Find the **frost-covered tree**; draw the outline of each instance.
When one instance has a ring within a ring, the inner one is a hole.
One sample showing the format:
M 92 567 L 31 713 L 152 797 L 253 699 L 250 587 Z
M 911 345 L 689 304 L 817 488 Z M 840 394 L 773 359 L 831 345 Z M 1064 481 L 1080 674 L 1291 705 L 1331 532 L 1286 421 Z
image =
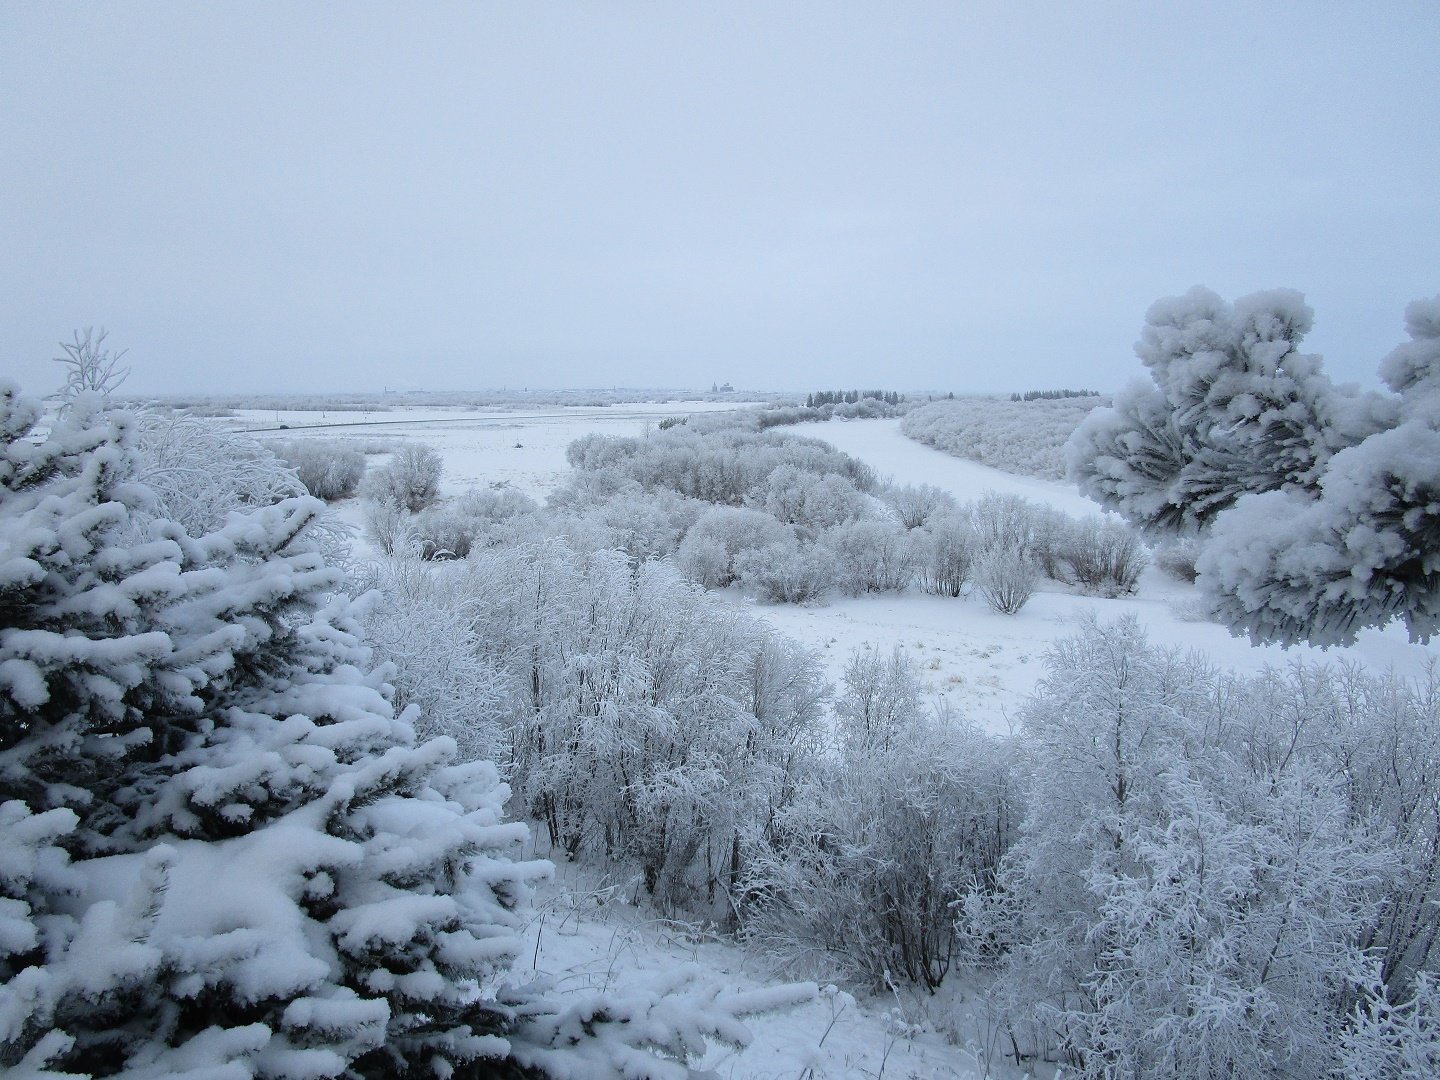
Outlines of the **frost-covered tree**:
M 1200 585 L 1215 598 L 1221 618 L 1256 641 L 1350 643 L 1361 629 L 1403 620 L 1413 640 L 1427 640 L 1440 623 L 1440 407 L 1440 298 L 1412 303 L 1405 314 L 1411 341 L 1397 348 L 1381 365 L 1391 396 L 1334 386 L 1322 372 L 1319 357 L 1298 350 L 1313 316 L 1299 294 L 1287 289 L 1255 294 L 1229 305 L 1206 289 L 1152 305 L 1137 349 L 1154 385 L 1134 384 L 1109 408 L 1090 414 L 1068 445 L 1071 474 L 1085 492 L 1148 532 L 1163 535 L 1208 534 L 1197 567 Z
M 129 376 L 129 368 L 120 365 L 127 350 L 112 351 L 103 346 L 109 332 L 102 327 L 97 333 L 93 327 L 87 327 L 83 333 L 77 330 L 72 333 L 72 342 L 59 342 L 63 355 L 54 359 L 65 367 L 65 382 L 58 396 L 67 405 L 82 394 L 96 394 L 106 398 L 119 388 Z
M 44 439 L 34 436 L 38 411 L 8 386 L 0 388 L 0 897 L 0 1067 L 8 1077 L 382 1077 L 503 1075 L 523 1065 L 567 1076 L 582 1065 L 598 1076 L 658 1075 L 661 1057 L 684 1060 L 706 1033 L 743 1040 L 735 1016 L 758 1003 L 643 996 L 558 1003 L 497 985 L 517 947 L 515 907 L 546 867 L 508 859 L 526 830 L 501 819 L 507 792 L 489 763 L 456 763 L 453 740 L 416 741 L 411 716 L 393 714 L 385 666 L 375 668 L 357 634 L 357 610 L 313 534 L 322 504 L 302 497 L 232 516 L 217 530 L 198 536 L 154 511 L 157 496 L 138 481 L 134 418 L 107 414 L 84 395 Z
M 966 906 L 976 938 L 1005 948 L 1002 983 L 1017 1035 L 1057 1045 L 1081 1075 L 1101 1077 L 1336 1076 L 1347 1044 L 1395 1037 L 1384 1025 L 1426 1014 L 1428 930 L 1399 948 L 1383 945 L 1401 925 L 1416 931 L 1412 890 L 1428 876 L 1423 842 L 1413 846 L 1405 831 L 1434 827 L 1431 810 L 1406 823 L 1433 785 L 1385 750 L 1389 740 L 1368 733 L 1388 708 L 1378 682 L 1340 683 L 1324 671 L 1301 670 L 1293 681 L 1272 674 L 1246 684 L 1218 676 L 1197 659 L 1154 648 L 1131 618 L 1059 641 L 1049 657 L 1049 673 L 1025 710 L 1019 756 L 1029 789 L 1026 821 L 1000 872 L 998 893 Z M 1393 722 L 1422 740 L 1433 722 L 1411 712 Z M 1388 759 L 1398 768 L 1392 780 L 1371 772 Z
M 400 448 L 386 465 L 369 473 L 364 484 L 364 494 L 377 503 L 390 502 L 412 513 L 418 513 L 435 502 L 438 497 L 440 479 L 443 474 L 443 460 L 433 448 L 424 444 L 410 444 Z

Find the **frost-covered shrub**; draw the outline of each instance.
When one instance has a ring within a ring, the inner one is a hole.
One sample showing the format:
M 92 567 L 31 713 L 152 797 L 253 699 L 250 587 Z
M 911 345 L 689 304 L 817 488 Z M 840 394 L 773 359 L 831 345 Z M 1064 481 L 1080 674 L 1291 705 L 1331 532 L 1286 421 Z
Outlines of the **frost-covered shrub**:
M 1181 582 L 1193 583 L 1197 575 L 1196 565 L 1202 546 L 1195 537 L 1180 537 L 1164 541 L 1156 546 L 1153 553 L 1153 559 L 1157 568 L 1170 577 Z
M 783 523 L 795 525 L 814 531 L 865 517 L 870 511 L 870 500 L 855 488 L 849 480 L 833 473 L 819 476 L 787 464 L 776 468 L 765 481 L 762 495 L 752 500 L 752 505 L 768 513 Z
M 820 598 L 835 582 L 829 551 L 818 545 L 805 545 L 792 541 L 788 543 L 777 543 L 742 554 L 738 561 L 741 582 L 748 588 L 753 589 L 759 599 L 772 603 L 806 603 Z
M 853 758 L 858 758 L 868 751 L 888 749 L 921 719 L 924 713 L 923 689 L 903 648 L 896 646 L 887 657 L 874 647 L 866 645 L 852 652 L 844 673 L 844 692 L 835 705 L 838 740 Z
M 1298 351 L 1314 315 L 1299 294 L 1287 289 L 1261 293 L 1230 303 L 1198 286 L 1187 295 L 1160 300 L 1148 311 L 1137 353 L 1150 371 L 1152 385 L 1134 384 L 1108 409 L 1098 410 L 1077 429 L 1069 448 L 1071 475 L 1085 492 L 1145 530 L 1163 536 L 1201 535 L 1205 550 L 1197 562 L 1198 582 L 1230 627 L 1258 641 L 1348 644 L 1363 629 L 1402 620 L 1414 640 L 1424 641 L 1440 624 L 1440 466 L 1440 298 L 1413 303 L 1405 313 L 1411 340 L 1396 348 L 1380 367 L 1391 395 L 1334 386 L 1322 372 L 1319 357 Z
M 980 544 L 971 515 L 967 511 L 932 516 L 922 528 L 912 533 L 918 580 L 925 592 L 942 596 L 959 597 L 971 578 L 974 564 L 980 552 Z
M 1071 580 L 1088 592 L 1111 597 L 1132 593 L 1148 562 L 1143 546 L 1135 531 L 1120 521 L 1093 517 L 1068 524 L 1061 550 L 1064 562 L 1068 567 Z
M 477 599 L 454 585 L 457 574 L 437 571 L 419 559 L 415 551 L 402 550 L 370 567 L 361 584 L 374 591 L 361 617 L 365 635 L 377 657 L 396 666 L 390 678 L 398 711 L 414 705 L 413 722 L 417 735 L 426 738 L 445 735 L 456 742 L 461 760 L 507 760 L 510 750 L 508 735 L 504 730 L 505 701 L 503 683 L 491 659 L 479 645 L 476 633 Z
M 430 506 L 409 519 L 423 558 L 456 559 L 467 557 L 473 548 L 489 546 L 509 535 L 510 530 L 500 527 L 518 518 L 538 512 L 538 504 L 523 493 L 509 489 L 471 491 L 452 499 Z
M 953 496 L 932 485 L 894 485 L 885 491 L 883 498 L 893 509 L 901 525 L 908 530 L 925 526 L 937 514 L 954 514 L 958 509 L 958 504 Z
M 861 520 L 837 526 L 826 531 L 818 543 L 829 553 L 837 585 L 849 594 L 857 596 L 870 592 L 903 590 L 914 576 L 915 562 L 914 544 L 906 530 L 890 522 L 875 520 Z
M 350 497 L 356 493 L 365 474 L 366 464 L 364 454 L 345 441 L 334 439 L 297 439 L 266 444 L 287 467 L 294 469 L 300 481 L 310 494 L 327 502 Z
M 986 550 L 999 548 L 1032 555 L 1051 524 L 1055 511 L 1017 495 L 992 491 L 988 491 L 974 505 L 972 517 L 980 546 Z
M 399 449 L 385 465 L 370 472 L 364 483 L 364 494 L 374 502 L 389 501 L 411 513 L 419 513 L 438 499 L 439 484 L 443 471 L 443 460 L 437 451 L 425 444 L 407 444 Z
M 953 908 L 971 888 L 989 888 L 1016 819 L 999 746 L 989 737 L 948 714 L 930 715 L 920 706 L 918 683 L 902 659 L 876 655 L 853 662 L 847 671 L 843 721 L 847 732 L 839 757 L 816 767 L 792 803 L 780 812 L 771 842 L 758 851 L 750 869 L 742 924 L 748 936 L 780 957 L 803 957 L 822 949 L 828 966 L 837 966 L 878 987 L 889 977 L 935 988 L 944 979 L 961 950 Z
M 365 534 L 381 553 L 388 556 L 406 552 L 412 547 L 420 547 L 413 523 L 413 516 L 393 501 L 386 499 L 367 501 L 364 512 L 364 522 Z
M 993 548 L 983 552 L 976 561 L 974 568 L 975 583 L 990 608 L 998 613 L 1013 615 L 1019 612 L 1033 595 L 1040 575 L 1039 563 L 1022 551 L 1002 548 Z
M 723 588 L 740 579 L 738 560 L 745 553 L 778 544 L 793 542 L 793 532 L 770 515 L 757 510 L 735 507 L 715 507 L 702 513 L 685 535 L 676 552 L 676 563 L 687 578 L 707 587 Z
M 635 563 L 674 555 L 680 539 L 694 524 L 704 510 L 704 505 L 666 491 L 646 492 L 632 481 L 625 481 L 616 491 L 597 501 L 585 502 L 571 499 L 564 502 L 565 509 L 556 509 L 557 500 L 550 500 L 550 509 L 535 526 L 546 535 L 564 536 L 576 550 L 597 551 L 611 549 L 623 551 Z

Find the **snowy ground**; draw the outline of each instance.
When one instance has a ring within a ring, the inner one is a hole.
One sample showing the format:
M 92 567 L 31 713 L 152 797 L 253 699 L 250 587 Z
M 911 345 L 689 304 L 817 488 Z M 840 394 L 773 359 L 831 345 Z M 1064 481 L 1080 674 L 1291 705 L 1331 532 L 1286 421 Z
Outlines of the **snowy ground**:
M 714 1045 L 700 1066 L 730 1080 L 797 1080 L 810 1069 L 815 1079 L 977 1080 L 986 1076 L 1017 1079 L 1027 1075 L 1000 1057 L 1006 1045 L 995 1022 L 987 1017 L 982 997 L 952 978 L 936 996 L 913 990 L 858 996 L 827 982 L 816 999 L 797 1008 L 745 1020 L 754 1042 L 742 1049 Z M 561 992 L 606 992 L 645 987 L 688 966 L 697 969 L 698 984 L 746 993 L 794 978 L 774 969 L 761 954 L 737 946 L 709 928 L 670 921 L 633 902 L 640 883 L 611 877 L 593 868 L 572 865 L 557 856 L 555 880 L 541 890 L 530 911 L 524 949 L 511 974 L 514 980 L 547 979 Z M 550 857 L 542 841 L 537 851 L 524 854 Z
M 1133 612 L 1159 644 L 1204 651 L 1217 666 L 1244 672 L 1301 659 L 1357 662 L 1415 677 L 1440 656 L 1440 648 L 1409 645 L 1399 628 L 1363 634 L 1356 648 L 1339 650 L 1255 648 L 1213 623 L 1186 616 L 1195 606 L 1195 591 L 1150 570 L 1135 597 L 1098 601 L 1049 585 L 1016 616 L 995 615 L 977 598 L 947 599 L 920 594 L 837 600 L 815 607 L 757 605 L 736 593 L 725 595 L 816 650 L 836 683 L 852 649 L 861 644 L 907 649 L 932 690 L 991 730 L 1004 731 L 1043 672 L 1045 649 L 1087 611 L 1106 619 Z M 983 996 L 952 978 L 938 995 L 829 996 L 797 1010 L 749 1022 L 757 1041 L 743 1053 L 716 1049 L 704 1064 L 724 1078 L 819 1077 L 1020 1077 L 1022 1073 L 1000 1059 L 999 1031 L 986 1018 Z M 638 985 L 681 964 L 699 964 L 703 979 L 734 989 L 750 989 L 776 980 L 763 959 L 703 930 L 671 924 L 633 903 L 634 882 L 606 879 L 599 870 L 559 863 L 556 881 L 543 890 L 533 911 L 517 977 L 549 973 L 561 989 L 589 990 Z M 289 425 L 275 437 L 330 437 L 425 441 L 446 457 L 445 493 L 506 483 L 539 497 L 557 485 L 566 473 L 565 446 L 587 432 L 639 435 L 666 416 L 725 407 L 705 402 L 503 413 L 439 410 L 371 414 L 247 414 L 231 422 L 252 429 Z M 954 458 L 903 437 L 895 419 L 806 424 L 782 430 L 820 437 L 902 483 L 930 483 L 968 501 L 990 490 L 1015 493 L 1077 515 L 1098 509 L 1065 485 L 1011 475 Z M 359 522 L 353 502 L 341 515 Z

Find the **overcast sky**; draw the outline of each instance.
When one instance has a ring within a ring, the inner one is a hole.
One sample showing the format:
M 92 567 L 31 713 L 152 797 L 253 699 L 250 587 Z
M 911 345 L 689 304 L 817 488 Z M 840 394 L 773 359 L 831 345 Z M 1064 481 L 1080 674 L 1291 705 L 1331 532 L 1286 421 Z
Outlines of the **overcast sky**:
M 794 388 L 837 385 L 996 391 L 1064 386 L 1114 389 L 1142 371 L 1131 348 L 1150 302 L 1202 282 L 1229 298 L 1282 284 L 1303 290 L 1318 316 L 1309 343 L 1336 378 L 1373 384 L 1377 360 L 1402 339 L 1405 302 L 1440 291 L 1440 3 L 840 3 L 466 4 L 58 3 L 12 0 L 0 5 L 0 371 L 39 393 L 58 385 L 57 342 L 77 327 L 102 324 L 129 353 L 134 391 L 624 386 Z

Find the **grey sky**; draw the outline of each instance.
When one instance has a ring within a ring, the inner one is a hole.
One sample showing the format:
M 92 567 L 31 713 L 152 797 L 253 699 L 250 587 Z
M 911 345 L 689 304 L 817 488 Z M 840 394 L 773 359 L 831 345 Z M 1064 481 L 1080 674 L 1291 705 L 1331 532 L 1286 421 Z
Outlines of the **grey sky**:
M 387 4 L 58 4 L 13 0 L 0 7 L 0 370 L 38 393 L 59 384 L 56 342 L 76 326 L 103 325 L 129 350 L 134 390 L 291 390 L 529 386 L 845 386 L 1001 390 L 1083 385 L 1110 390 L 1141 371 L 1130 348 L 1150 301 L 1203 282 L 1227 297 L 1283 284 L 1304 290 L 1318 317 L 1310 342 L 1337 378 L 1371 382 L 1378 359 L 1401 339 L 1404 303 L 1440 288 L 1440 3 L 1151 4 Z

